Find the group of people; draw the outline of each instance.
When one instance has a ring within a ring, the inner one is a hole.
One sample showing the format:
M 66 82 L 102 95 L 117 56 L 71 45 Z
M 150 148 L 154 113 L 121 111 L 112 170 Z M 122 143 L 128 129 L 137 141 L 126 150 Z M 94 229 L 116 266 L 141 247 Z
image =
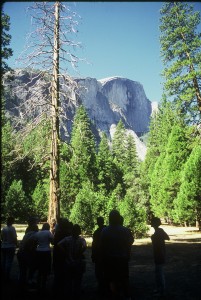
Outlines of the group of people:
M 7 225 L 1 229 L 1 251 L 2 255 L 1 260 L 2 277 L 5 283 L 9 282 L 12 265 L 15 253 L 16 252 L 19 269 L 19 287 L 21 291 L 26 291 L 31 289 L 38 290 L 39 294 L 44 294 L 46 287 L 48 277 L 53 270 L 54 276 L 53 291 L 54 295 L 68 295 L 68 299 L 80 299 L 80 290 L 82 277 L 85 271 L 85 267 L 84 252 L 87 246 L 86 241 L 81 235 L 81 227 L 77 224 L 73 224 L 65 218 L 61 218 L 52 230 L 49 223 L 44 223 L 39 231 L 37 219 L 31 218 L 28 222 L 28 226 L 21 241 L 18 246 L 16 230 L 13 225 L 14 219 L 10 217 L 7 220 Z M 18 248 L 17 253 L 16 248 Z
M 104 220 L 101 216 L 97 218 L 98 229 L 93 233 L 92 252 L 91 258 L 95 265 L 95 273 L 97 280 L 99 289 L 101 293 L 110 292 L 114 299 L 131 299 L 131 295 L 129 283 L 129 263 L 131 251 L 131 247 L 134 241 L 134 237 L 129 229 L 123 226 L 123 218 L 117 210 L 112 210 L 109 215 L 109 226 L 104 226 Z M 162 224 L 158 217 L 152 217 L 151 225 L 155 231 L 151 237 L 153 248 L 155 267 L 155 271 L 156 289 L 154 290 L 154 294 L 160 296 L 165 296 L 165 284 L 164 267 L 166 254 L 165 253 L 165 240 L 169 240 L 168 234 L 161 228 L 158 227 Z
M 66 295 L 70 299 L 79 299 L 81 291 L 81 284 L 84 273 L 86 269 L 86 263 L 84 254 L 87 247 L 86 240 L 81 235 L 81 227 L 77 224 L 72 224 L 67 218 L 61 218 L 52 230 L 47 222 L 43 224 L 40 231 L 36 219 L 30 219 L 26 230 L 17 252 L 17 258 L 19 266 L 19 283 L 21 287 L 24 287 L 36 285 L 37 289 L 42 292 L 46 289 L 47 279 L 52 269 L 54 276 L 53 293 L 56 295 Z M 131 299 L 129 283 L 129 264 L 131 249 L 134 239 L 132 232 L 128 228 L 123 225 L 123 218 L 117 210 L 112 210 L 109 215 L 109 225 L 105 226 L 103 217 L 98 217 L 97 222 L 98 228 L 94 231 L 92 239 L 91 259 L 95 266 L 95 274 L 98 285 L 98 289 L 101 294 L 111 295 L 112 299 Z M 160 226 L 160 218 L 153 218 L 151 226 L 155 228 L 155 233 L 151 236 L 154 254 L 157 292 L 162 295 L 165 291 L 165 281 L 163 267 L 165 260 L 165 241 L 170 238 Z M 8 282 L 17 244 L 17 236 L 15 228 L 13 225 L 14 219 L 10 217 L 7 221 L 7 225 L 1 231 L 2 271 L 5 280 Z

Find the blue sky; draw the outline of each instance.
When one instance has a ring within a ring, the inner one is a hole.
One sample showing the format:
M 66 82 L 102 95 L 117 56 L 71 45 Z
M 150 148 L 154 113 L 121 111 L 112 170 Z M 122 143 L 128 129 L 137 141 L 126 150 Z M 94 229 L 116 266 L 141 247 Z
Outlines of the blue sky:
M 83 47 L 79 55 L 91 63 L 80 62 L 79 67 L 79 72 L 81 77 L 91 77 L 99 79 L 114 76 L 119 76 L 140 82 L 143 85 L 147 98 L 152 101 L 160 101 L 162 93 L 162 81 L 161 74 L 163 67 L 160 55 L 160 46 L 159 39 L 160 33 L 159 29 L 160 21 L 160 12 L 163 2 L 68 2 L 81 17 L 79 27 L 78 40 L 82 43 Z M 10 20 L 11 24 L 10 31 L 12 38 L 10 45 L 14 52 L 12 58 L 8 60 L 8 64 L 13 68 L 19 66 L 14 64 L 16 59 L 24 48 L 26 40 L 26 35 L 31 30 L 30 23 L 30 18 L 26 13 L 26 8 L 33 2 L 4 2 L 3 11 L 10 16 Z M 201 3 L 193 3 L 196 10 L 201 10 Z

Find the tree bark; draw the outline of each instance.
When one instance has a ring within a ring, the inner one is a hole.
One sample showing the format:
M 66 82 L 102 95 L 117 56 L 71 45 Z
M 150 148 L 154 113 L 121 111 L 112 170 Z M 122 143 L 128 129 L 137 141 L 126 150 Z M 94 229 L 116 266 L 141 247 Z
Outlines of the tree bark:
M 54 40 L 53 63 L 52 86 L 52 135 L 51 140 L 50 163 L 50 193 L 49 204 L 48 221 L 51 225 L 55 219 L 57 223 L 60 213 L 60 198 L 59 185 L 60 187 L 59 180 L 59 117 L 58 113 L 59 101 L 59 13 L 60 3 L 56 1 L 55 6 L 55 15 L 54 36 Z

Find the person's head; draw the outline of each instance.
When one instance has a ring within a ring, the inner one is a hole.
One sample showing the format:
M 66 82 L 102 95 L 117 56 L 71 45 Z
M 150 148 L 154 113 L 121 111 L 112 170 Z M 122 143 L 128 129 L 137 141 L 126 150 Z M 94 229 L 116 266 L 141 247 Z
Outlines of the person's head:
M 60 221 L 59 225 L 59 229 L 63 232 L 67 232 L 65 233 L 69 232 L 69 220 L 66 218 L 62 218 Z
M 74 224 L 72 228 L 72 236 L 74 237 L 78 237 L 81 233 L 81 229 L 79 225 L 78 224 Z
M 120 213 L 116 210 L 115 209 L 111 211 L 109 215 L 109 224 L 112 225 L 119 225 L 120 223 Z
M 32 231 L 38 232 L 39 229 L 37 224 L 32 224 L 28 226 L 26 230 L 26 233 Z
M 33 216 L 29 217 L 29 218 L 27 222 L 29 226 L 35 224 L 39 223 L 38 222 L 38 218 L 34 216 Z
M 62 217 L 58 218 L 57 224 L 59 224 L 57 225 L 61 227 L 59 228 L 62 228 L 68 226 L 69 222 L 70 221 L 66 218 L 60 218 Z
M 160 218 L 156 217 L 153 217 L 151 221 L 151 226 L 154 228 L 156 228 L 160 226 L 161 225 L 161 221 Z
M 14 222 L 14 220 L 15 222 L 14 217 L 11 216 L 7 218 L 7 223 L 6 221 L 7 225 L 7 226 L 11 226 Z
M 49 223 L 44 223 L 41 230 L 50 230 L 50 226 Z
M 97 218 L 97 225 L 100 227 L 104 225 L 104 218 L 100 216 L 98 217 Z

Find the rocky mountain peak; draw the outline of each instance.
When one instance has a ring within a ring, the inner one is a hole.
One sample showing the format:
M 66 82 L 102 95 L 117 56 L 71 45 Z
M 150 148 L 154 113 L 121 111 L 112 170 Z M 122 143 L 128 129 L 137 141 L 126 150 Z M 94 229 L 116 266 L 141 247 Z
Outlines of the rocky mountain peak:
M 92 121 L 96 132 L 105 132 L 110 140 L 111 140 L 117 124 L 121 118 L 125 126 L 126 130 L 134 136 L 138 155 L 141 160 L 145 159 L 146 147 L 139 138 L 149 131 L 150 118 L 153 111 L 157 110 L 157 103 L 152 103 L 146 96 L 143 87 L 139 82 L 117 76 L 97 80 L 96 78 L 75 78 L 78 87 L 75 93 L 72 90 L 72 98 L 77 99 L 79 104 L 81 102 L 86 109 L 89 117 Z M 62 120 L 61 127 L 61 137 L 64 139 L 68 139 L 71 131 L 73 118 L 75 113 L 75 108 L 73 103 L 68 108 L 68 117 L 64 123 Z M 18 70 L 13 75 L 11 80 L 17 84 L 19 82 L 26 83 L 29 78 L 29 73 Z M 10 100 L 7 103 L 7 109 L 11 111 L 13 105 L 19 103 L 20 100 L 13 104 L 9 95 Z
M 152 106 L 155 110 L 155 104 L 153 107 L 151 101 L 146 96 L 143 87 L 139 82 L 117 76 L 102 79 L 88 78 L 76 79 L 80 87 L 79 90 L 80 100 L 85 107 L 91 120 L 94 122 L 99 131 L 105 131 L 110 139 L 112 139 L 112 134 L 115 130 L 116 126 L 121 118 L 127 130 L 131 132 L 135 138 L 136 146 L 139 158 L 143 160 L 146 152 L 146 148 L 139 138 L 139 137 L 149 131 L 149 127 L 150 117 L 152 113 Z

